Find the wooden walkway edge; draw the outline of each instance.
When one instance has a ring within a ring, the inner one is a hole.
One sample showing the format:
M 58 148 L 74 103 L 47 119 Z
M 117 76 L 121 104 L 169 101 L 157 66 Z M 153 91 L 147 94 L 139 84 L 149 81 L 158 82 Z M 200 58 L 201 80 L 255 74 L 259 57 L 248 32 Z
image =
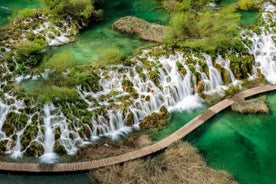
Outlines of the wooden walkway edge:
M 117 164 L 136 159 L 143 157 L 164 149 L 173 143 L 179 140 L 194 130 L 216 114 L 233 104 L 236 100 L 256 95 L 258 94 L 276 90 L 276 85 L 266 85 L 246 90 L 239 93 L 230 98 L 225 99 L 220 102 L 209 108 L 203 113 L 193 119 L 178 130 L 166 138 L 153 144 L 134 151 L 133 151 L 117 156 L 110 157 L 98 160 L 81 162 L 65 163 L 48 164 L 30 163 L 18 163 L 0 162 L 0 170 L 7 171 L 33 172 L 68 172 L 89 170 L 101 167 Z

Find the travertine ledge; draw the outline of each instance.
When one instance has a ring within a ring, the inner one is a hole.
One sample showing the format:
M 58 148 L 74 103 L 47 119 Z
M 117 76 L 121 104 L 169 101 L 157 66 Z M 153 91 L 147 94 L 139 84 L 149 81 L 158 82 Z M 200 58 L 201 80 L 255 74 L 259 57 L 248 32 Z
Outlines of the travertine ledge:
M 159 42 L 157 43 L 162 43 L 164 38 L 164 31 L 166 27 L 158 24 L 151 23 L 139 18 L 131 16 L 127 16 L 119 19 L 115 22 L 112 25 L 112 29 L 116 30 L 122 33 L 132 34 L 137 35 L 140 39 L 148 41 Z

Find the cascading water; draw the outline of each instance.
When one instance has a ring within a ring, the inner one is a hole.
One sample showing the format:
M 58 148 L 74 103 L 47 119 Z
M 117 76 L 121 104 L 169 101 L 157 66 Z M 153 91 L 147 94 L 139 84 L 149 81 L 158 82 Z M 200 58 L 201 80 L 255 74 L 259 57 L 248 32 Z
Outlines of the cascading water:
M 207 55 L 208 54 L 203 54 L 204 58 L 205 57 L 207 65 L 208 65 L 209 71 L 209 75 L 210 83 L 209 81 L 210 87 L 211 91 L 212 90 L 216 89 L 221 86 L 223 85 L 223 81 L 222 80 L 221 75 L 218 71 L 213 65 L 212 61 L 211 56 Z
M 264 75 L 268 82 L 273 83 L 271 84 L 276 84 L 276 50 L 275 41 L 276 31 L 273 25 L 276 20 L 276 16 L 275 12 L 276 10 L 275 6 L 274 6 L 268 2 L 267 1 L 264 5 L 265 12 L 262 15 L 264 22 L 265 20 L 266 26 L 260 27 L 260 34 L 254 33 L 253 31 L 243 32 L 242 35 L 243 39 L 247 39 L 251 41 L 252 45 L 248 48 L 250 53 L 254 55 L 255 59 L 255 67 L 260 69 L 263 75 Z
M 99 90 L 94 91 L 88 86 L 76 86 L 79 96 L 85 105 L 82 110 L 75 112 L 77 108 L 74 103 L 58 104 L 46 104 L 42 107 L 38 108 L 35 112 L 28 110 L 24 102 L 18 98 L 10 91 L 3 92 L 3 86 L 10 82 L 15 82 L 19 83 L 23 80 L 48 80 L 50 76 L 51 71 L 47 70 L 42 74 L 33 76 L 29 75 L 25 75 L 13 77 L 8 82 L 3 80 L 0 86 L 0 91 L 4 93 L 0 102 L 0 131 L 1 129 L 0 142 L 6 141 L 6 153 L 10 154 L 13 158 L 20 158 L 25 153 L 31 153 L 38 156 L 42 162 L 52 163 L 57 161 L 58 153 L 75 154 L 79 147 L 103 136 L 109 137 L 112 139 L 118 139 L 122 135 L 128 133 L 134 129 L 139 129 L 139 125 L 141 120 L 164 107 L 170 112 L 175 111 L 184 111 L 194 109 L 200 107 L 202 103 L 202 99 L 198 96 L 198 92 L 205 93 L 225 88 L 225 84 L 221 72 L 217 67 L 222 68 L 227 72 L 230 78 L 230 82 L 237 83 L 234 75 L 230 68 L 230 59 L 220 55 L 215 59 L 205 53 L 201 54 L 185 53 L 178 52 L 168 56 L 154 57 L 150 54 L 155 48 L 151 50 L 144 50 L 140 56 L 133 59 L 135 63 L 135 67 L 122 66 L 112 66 L 106 69 L 96 69 L 99 74 Z M 262 28 L 261 36 L 251 32 L 242 36 L 252 41 L 252 47 L 248 48 L 255 57 L 255 63 L 260 63 L 254 67 L 260 69 L 270 83 L 276 83 L 275 52 L 276 48 L 273 39 L 274 34 L 273 29 L 266 29 Z M 272 12 L 275 8 L 270 5 L 266 5 L 266 12 L 263 16 L 269 26 L 274 19 Z M 5 72 L 0 75 L 4 76 L 10 73 L 7 63 L 2 63 L 1 66 Z M 18 126 L 15 127 L 9 122 L 9 118 L 13 118 Z M 42 152 L 34 152 L 38 149 L 42 149 Z M 18 67 L 16 60 L 14 59 L 15 66 Z M 28 117 L 23 117 L 24 112 Z M 24 123 L 21 123 L 20 117 Z
M 50 111 L 54 109 L 53 105 L 45 104 L 43 110 L 45 114 L 44 119 L 44 126 L 43 126 L 45 134 L 44 135 L 44 140 L 42 146 L 43 144 L 44 152 L 40 159 L 42 162 L 52 163 L 56 162 L 57 156 L 53 151 L 55 142 L 53 130 L 52 121 L 53 115 L 52 117 Z

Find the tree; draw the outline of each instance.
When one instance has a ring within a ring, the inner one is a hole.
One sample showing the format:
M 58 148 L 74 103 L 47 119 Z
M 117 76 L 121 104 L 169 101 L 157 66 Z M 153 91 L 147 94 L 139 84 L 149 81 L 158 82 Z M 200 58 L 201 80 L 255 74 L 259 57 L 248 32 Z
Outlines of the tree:
M 51 13 L 56 14 L 62 16 L 66 16 L 68 15 L 74 18 L 86 18 L 86 19 L 90 17 L 94 9 L 93 4 L 94 1 L 92 0 L 41 0 L 42 2 Z

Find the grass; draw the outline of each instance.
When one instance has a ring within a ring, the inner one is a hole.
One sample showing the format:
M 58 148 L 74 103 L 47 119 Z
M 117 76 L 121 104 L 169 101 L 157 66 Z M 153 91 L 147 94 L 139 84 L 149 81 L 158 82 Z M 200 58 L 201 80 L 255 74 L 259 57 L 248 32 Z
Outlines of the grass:
M 115 165 L 103 168 L 95 169 L 90 172 L 91 180 L 92 183 L 104 183 L 108 184 L 115 183 L 156 183 L 160 184 L 173 183 L 193 183 L 202 184 L 209 183 L 232 184 L 236 183 L 233 179 L 231 175 L 224 171 L 217 171 L 212 169 L 207 166 L 202 157 L 198 154 L 198 150 L 186 142 L 181 141 L 171 146 L 162 153 L 154 156 L 148 156 L 147 158 L 126 162 L 119 165 Z

